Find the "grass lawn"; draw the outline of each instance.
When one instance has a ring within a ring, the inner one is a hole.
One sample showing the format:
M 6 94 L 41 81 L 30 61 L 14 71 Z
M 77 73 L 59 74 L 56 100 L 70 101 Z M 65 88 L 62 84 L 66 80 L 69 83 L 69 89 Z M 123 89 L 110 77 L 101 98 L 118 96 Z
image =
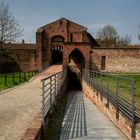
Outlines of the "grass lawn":
M 61 127 L 63 120 L 64 115 L 67 102 L 67 94 L 61 99 L 62 100 L 58 102 L 56 108 L 57 108 L 54 113 L 50 119 L 47 128 L 46 126 L 45 136 L 45 140 L 57 140 L 59 137 L 61 129 Z
M 132 80 L 136 81 L 134 83 L 134 93 L 135 105 L 140 111 L 140 74 L 117 74 L 118 80 L 118 94 L 119 92 L 118 96 L 127 101 L 131 103 L 132 101 Z M 108 89 L 114 94 L 116 94 L 116 74 L 109 74 L 109 76 L 107 76 L 103 74 L 104 75 L 99 75 L 94 77 L 96 82 L 97 79 L 98 81 L 100 86 L 102 86 L 106 88 L 107 88 L 107 80 L 108 82 Z
M 27 81 L 37 73 L 33 72 L 24 72 L 26 73 L 21 72 L 19 73 L 14 73 L 4 74 L 0 74 L 0 91 L 4 89 L 10 88 L 14 86 L 18 85 Z

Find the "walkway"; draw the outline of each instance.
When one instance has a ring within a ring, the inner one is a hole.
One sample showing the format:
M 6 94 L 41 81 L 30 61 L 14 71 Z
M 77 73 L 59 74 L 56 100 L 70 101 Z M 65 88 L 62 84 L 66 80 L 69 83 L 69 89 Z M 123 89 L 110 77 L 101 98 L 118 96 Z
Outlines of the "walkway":
M 98 109 L 87 97 L 83 96 L 83 95 L 82 91 L 78 90 L 80 91 L 70 91 L 68 98 L 68 100 L 65 115 L 63 120 L 61 133 L 60 136 L 60 140 L 72 139 L 73 140 L 127 140 L 127 138 L 121 133 L 108 118 L 101 112 Z
M 49 67 L 47 70 L 46 70 L 39 74 L 35 77 L 29 82 L 23 84 L 10 89 L 6 90 L 0 92 L 0 140 L 20 140 L 21 138 L 24 134 L 26 130 L 32 123 L 32 122 L 36 116 L 40 111 L 41 105 L 41 95 L 40 97 L 41 91 L 41 84 L 40 80 L 45 77 L 53 73 L 54 73 L 58 72 L 62 70 L 62 65 L 57 65 Z

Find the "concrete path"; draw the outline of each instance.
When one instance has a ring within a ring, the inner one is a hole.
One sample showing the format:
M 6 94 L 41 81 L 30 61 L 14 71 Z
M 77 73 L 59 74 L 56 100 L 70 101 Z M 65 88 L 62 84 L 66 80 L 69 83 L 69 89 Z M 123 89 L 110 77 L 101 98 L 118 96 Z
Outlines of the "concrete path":
M 27 128 L 31 126 L 32 122 L 36 116 L 40 111 L 41 105 L 41 83 L 40 81 L 41 79 L 46 77 L 51 74 L 58 72 L 62 70 L 62 65 L 57 65 L 49 67 L 47 70 L 46 70 L 39 74 L 31 80 L 28 82 L 10 89 L 4 90 L 0 92 L 0 140 L 20 140 L 21 138 L 24 134 Z
M 73 140 L 127 140 L 127 139 L 118 128 L 116 128 L 112 122 L 101 112 L 98 109 L 87 97 L 83 96 L 83 95 L 82 91 L 78 90 L 80 91 L 70 91 L 68 98 L 68 100 L 65 115 L 63 120 L 61 132 L 60 136 L 60 140 L 72 139 Z

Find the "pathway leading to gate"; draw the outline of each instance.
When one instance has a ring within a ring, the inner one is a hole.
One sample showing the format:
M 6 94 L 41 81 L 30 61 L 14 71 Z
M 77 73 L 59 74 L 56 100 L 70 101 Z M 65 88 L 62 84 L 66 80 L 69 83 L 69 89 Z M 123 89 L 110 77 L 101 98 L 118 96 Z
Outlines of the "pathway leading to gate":
M 27 128 L 31 126 L 32 122 L 36 116 L 40 111 L 41 107 L 41 84 L 40 80 L 54 73 L 56 73 L 62 70 L 62 65 L 55 65 L 50 67 L 41 73 L 36 76 L 28 82 L 10 89 L 4 90 L 0 92 L 0 140 L 20 140 L 21 138 L 24 134 Z
M 60 136 L 60 140 L 64 140 L 68 139 L 75 140 L 127 140 L 127 139 L 117 127 L 101 112 L 98 109 L 88 98 L 84 96 L 81 90 L 74 90 L 69 92 L 67 104 L 63 121 L 61 128 L 62 127 Z

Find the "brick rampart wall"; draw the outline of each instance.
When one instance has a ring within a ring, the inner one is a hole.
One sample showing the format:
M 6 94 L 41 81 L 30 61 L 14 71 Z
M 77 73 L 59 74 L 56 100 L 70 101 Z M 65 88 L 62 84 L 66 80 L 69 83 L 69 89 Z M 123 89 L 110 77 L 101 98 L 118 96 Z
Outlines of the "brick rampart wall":
M 134 72 L 139 73 L 140 71 L 140 48 L 107 48 L 99 48 L 97 49 L 93 49 L 93 53 L 91 55 L 92 60 L 94 64 L 94 68 L 98 69 L 96 70 L 101 70 L 101 58 L 102 56 L 106 56 L 106 58 L 105 71 L 112 72 Z
M 28 71 L 37 70 L 37 64 L 38 52 L 36 48 L 36 45 L 34 44 L 8 44 L 4 46 L 3 47 L 3 48 L 1 49 L 6 50 L 12 54 L 13 57 L 14 55 L 14 62 L 15 60 L 17 67 L 18 65 L 18 69 L 16 69 L 13 65 L 13 69 L 11 65 L 11 69 L 10 67 L 11 71 Z

